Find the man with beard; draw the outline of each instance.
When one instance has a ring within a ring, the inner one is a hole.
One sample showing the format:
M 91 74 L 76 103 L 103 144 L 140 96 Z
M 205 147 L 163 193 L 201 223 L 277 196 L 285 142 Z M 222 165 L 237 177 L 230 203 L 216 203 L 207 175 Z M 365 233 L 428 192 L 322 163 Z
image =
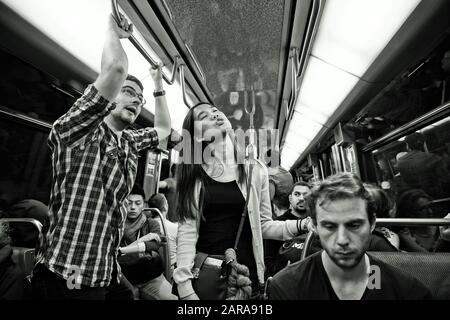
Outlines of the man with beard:
M 423 284 L 398 269 L 372 257 L 366 253 L 369 243 L 371 233 L 375 226 L 375 207 L 361 181 L 350 173 L 342 173 L 331 177 L 321 183 L 319 187 L 312 192 L 308 200 L 308 205 L 315 230 L 319 237 L 324 250 L 317 253 L 302 261 L 292 264 L 277 274 L 270 283 L 270 299 L 279 300 L 303 300 L 307 299 L 322 300 L 376 300 L 431 299 L 431 293 Z
M 285 267 L 288 263 L 298 261 L 300 258 L 303 245 L 299 246 L 300 242 L 302 245 L 306 234 L 308 225 L 310 221 L 307 211 L 306 199 L 311 194 L 311 188 L 308 183 L 301 181 L 294 184 L 291 192 L 289 195 L 290 208 L 283 214 L 274 219 L 282 221 L 291 220 L 298 220 L 303 228 L 300 236 L 285 242 L 276 240 L 265 240 L 265 261 L 267 276 L 272 276 Z M 286 254 L 280 255 L 280 247 L 281 251 L 285 251 Z
M 107 29 L 102 57 L 100 74 L 94 83 L 88 86 L 84 93 L 65 114 L 55 121 L 49 136 L 49 145 L 52 152 L 53 170 L 53 179 L 49 204 L 50 224 L 43 246 L 38 250 L 37 263 L 33 272 L 33 295 L 38 299 L 106 299 L 107 287 L 118 286 L 121 275 L 117 260 L 119 246 L 124 230 L 124 225 L 127 215 L 123 205 L 134 184 L 137 172 L 139 152 L 145 149 L 162 147 L 170 133 L 171 123 L 162 83 L 162 65 L 150 71 L 155 85 L 155 127 L 136 130 L 128 128 L 134 123 L 145 103 L 142 83 L 136 78 L 128 74 L 128 59 L 120 41 L 131 36 L 132 26 L 123 18 L 119 27 L 111 15 Z

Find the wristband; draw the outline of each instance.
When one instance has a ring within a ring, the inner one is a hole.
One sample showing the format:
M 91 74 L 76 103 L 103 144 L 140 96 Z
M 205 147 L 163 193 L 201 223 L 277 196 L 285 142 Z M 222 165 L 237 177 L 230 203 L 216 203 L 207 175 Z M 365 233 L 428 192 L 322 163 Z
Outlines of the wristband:
M 165 94 L 165 90 L 160 90 L 162 91 L 155 91 L 154 90 L 153 95 L 155 98 L 160 96 L 164 96 Z
M 297 226 L 298 234 L 301 234 L 302 232 L 301 223 L 303 219 L 301 219 L 301 218 L 297 220 Z

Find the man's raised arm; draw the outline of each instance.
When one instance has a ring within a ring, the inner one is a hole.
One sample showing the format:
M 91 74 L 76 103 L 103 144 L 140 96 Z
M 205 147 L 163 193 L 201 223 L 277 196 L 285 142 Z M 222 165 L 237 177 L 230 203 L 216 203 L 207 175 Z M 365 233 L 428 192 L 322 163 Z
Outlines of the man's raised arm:
M 166 99 L 165 92 L 163 87 L 162 70 L 162 63 L 157 68 L 149 70 L 153 79 L 155 86 L 155 114 L 154 129 L 157 131 L 159 140 L 159 148 L 163 149 L 167 149 L 168 138 L 171 132 L 171 119 Z
M 101 63 L 101 72 L 94 84 L 101 95 L 108 100 L 113 101 L 120 91 L 128 73 L 128 59 L 120 41 L 120 39 L 124 39 L 129 37 L 133 31 L 133 27 L 127 20 L 122 17 L 120 28 L 112 16 L 110 16 L 106 33 Z

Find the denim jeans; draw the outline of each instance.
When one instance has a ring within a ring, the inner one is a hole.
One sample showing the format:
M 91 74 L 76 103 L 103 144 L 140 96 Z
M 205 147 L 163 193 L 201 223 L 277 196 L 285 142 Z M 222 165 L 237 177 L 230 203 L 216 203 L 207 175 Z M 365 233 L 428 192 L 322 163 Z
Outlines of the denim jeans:
M 69 299 L 78 300 L 106 300 L 107 289 L 103 287 L 87 287 L 82 285 L 79 289 L 74 288 L 70 290 L 67 284 L 67 281 L 49 270 L 44 265 L 40 264 L 35 267 L 33 272 L 32 283 L 33 300 L 71 300 Z

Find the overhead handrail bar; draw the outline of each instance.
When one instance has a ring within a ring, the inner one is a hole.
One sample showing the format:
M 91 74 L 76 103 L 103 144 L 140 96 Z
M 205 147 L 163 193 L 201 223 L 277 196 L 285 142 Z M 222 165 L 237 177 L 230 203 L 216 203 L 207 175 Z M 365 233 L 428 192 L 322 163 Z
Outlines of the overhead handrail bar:
M 170 19 L 173 20 L 173 15 L 171 11 L 169 6 L 168 5 L 165 0 L 161 0 L 162 3 L 164 8 L 166 11 Z
M 287 120 L 289 116 L 289 110 L 290 112 L 289 104 L 287 99 L 283 99 L 283 105 L 285 113 L 285 119 Z
M 389 226 L 425 226 L 423 225 L 432 226 L 450 226 L 450 219 L 440 218 L 376 218 L 376 225 Z
M 182 90 L 183 100 L 186 106 L 188 106 L 190 109 L 190 103 L 188 102 L 187 95 L 185 80 L 184 73 L 184 69 L 185 65 L 184 64 L 180 64 L 179 67 L 179 72 L 181 88 Z
M 299 67 L 297 61 L 298 63 L 299 50 L 297 47 L 293 47 L 292 49 L 291 47 L 292 54 L 290 55 L 291 63 L 291 98 L 289 102 L 289 109 L 292 110 L 294 109 L 297 96 L 296 94 L 298 89 L 298 84 L 297 80 L 298 72 Z
M 204 82 L 206 80 L 205 77 L 205 75 L 203 71 L 194 54 L 190 47 L 186 42 L 185 45 L 185 46 L 187 50 L 195 64 Z
M 139 42 L 135 36 L 131 35 L 128 39 L 148 62 L 149 62 L 153 69 L 158 66 L 158 62 L 154 60 L 151 56 L 146 50 Z M 112 10 L 112 15 L 116 22 L 120 28 L 121 17 L 118 5 L 117 0 L 111 0 Z M 169 78 L 164 72 L 162 74 L 163 78 L 169 85 L 173 84 L 175 79 L 175 75 L 177 68 L 178 56 L 175 56 L 173 65 L 172 70 L 172 74 Z
M 256 159 L 255 135 L 254 120 L 255 111 L 256 111 L 255 91 L 253 86 L 251 86 L 251 93 L 252 101 L 250 111 L 248 108 L 248 104 L 245 104 L 244 107 L 245 111 L 249 116 L 250 123 L 249 124 L 249 131 L 250 135 L 249 144 L 246 148 L 246 155 L 250 161 Z

